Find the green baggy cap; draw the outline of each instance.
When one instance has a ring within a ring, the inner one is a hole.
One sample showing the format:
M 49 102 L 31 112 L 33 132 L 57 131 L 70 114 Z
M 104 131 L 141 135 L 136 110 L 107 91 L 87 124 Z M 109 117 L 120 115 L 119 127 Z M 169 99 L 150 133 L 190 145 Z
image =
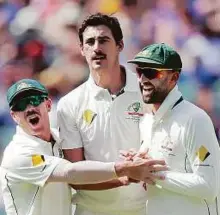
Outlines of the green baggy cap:
M 7 100 L 10 107 L 16 99 L 20 95 L 24 93 L 26 94 L 26 93 L 30 95 L 37 93 L 37 94 L 41 94 L 47 96 L 48 96 L 48 92 L 46 88 L 39 82 L 35 80 L 31 79 L 22 79 L 14 84 L 8 89 L 7 94 Z
M 144 64 L 144 65 L 157 68 L 176 69 L 181 70 L 182 66 L 182 62 L 180 56 L 173 48 L 169 46 L 164 43 L 156 43 L 158 44 L 153 44 L 145 47 L 135 56 L 133 60 L 129 60 L 128 63 L 140 64 Z

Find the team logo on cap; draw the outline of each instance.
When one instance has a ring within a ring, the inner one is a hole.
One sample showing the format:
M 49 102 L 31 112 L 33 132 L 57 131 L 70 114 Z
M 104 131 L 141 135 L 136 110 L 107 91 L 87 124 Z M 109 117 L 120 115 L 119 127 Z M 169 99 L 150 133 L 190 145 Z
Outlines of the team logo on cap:
M 148 50 L 143 50 L 145 51 L 140 52 L 139 56 L 148 57 L 150 57 L 152 54 L 152 52 Z
M 97 115 L 97 114 L 92 111 L 93 110 L 88 109 L 84 111 L 83 115 L 83 119 L 86 123 L 90 125 L 93 121 L 94 119 Z
M 18 91 L 19 90 L 26 88 L 32 87 L 32 85 L 31 84 L 23 83 L 25 82 L 21 83 L 18 85 L 16 90 Z

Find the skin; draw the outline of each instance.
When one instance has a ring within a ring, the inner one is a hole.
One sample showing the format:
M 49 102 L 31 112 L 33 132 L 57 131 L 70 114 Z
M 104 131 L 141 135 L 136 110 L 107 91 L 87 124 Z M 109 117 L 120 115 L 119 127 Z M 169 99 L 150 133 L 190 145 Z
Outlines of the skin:
M 179 73 L 178 72 L 174 72 L 163 70 L 165 71 L 161 71 L 162 75 L 158 78 L 157 78 L 151 80 L 147 78 L 142 74 L 138 79 L 141 92 L 144 103 L 148 104 L 152 104 L 153 112 L 156 112 L 159 108 L 169 93 L 175 86 L 179 77 Z
M 24 111 L 12 111 L 11 109 L 10 113 L 13 119 L 18 125 L 22 127 L 25 132 L 30 135 L 35 136 L 42 139 L 46 141 L 50 141 L 51 136 L 50 129 L 49 117 L 48 113 L 51 109 L 52 103 L 51 99 L 47 99 L 38 106 L 36 107 L 29 105 L 27 107 Z M 34 124 L 33 123 L 32 124 L 30 119 L 35 117 L 39 119 L 38 123 Z
M 85 58 L 89 66 L 90 72 L 96 84 L 101 87 L 109 90 L 112 94 L 119 92 L 122 87 L 124 86 L 125 82 L 125 75 L 121 71 L 119 61 L 119 54 L 122 50 L 124 46 L 122 41 L 118 44 L 117 44 L 110 30 L 107 26 L 101 25 L 98 26 L 88 26 L 85 30 L 83 34 L 83 42 L 81 45 L 81 53 Z

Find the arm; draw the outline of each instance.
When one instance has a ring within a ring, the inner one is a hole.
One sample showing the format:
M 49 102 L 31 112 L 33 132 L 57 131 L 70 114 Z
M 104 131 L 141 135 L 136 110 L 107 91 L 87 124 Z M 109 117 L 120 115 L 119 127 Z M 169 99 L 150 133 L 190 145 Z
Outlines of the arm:
M 76 162 L 85 160 L 84 153 L 83 143 L 80 132 L 78 128 L 77 124 L 75 121 L 75 116 L 77 116 L 77 107 L 73 107 L 69 105 L 69 102 L 67 102 L 63 99 L 61 99 L 58 104 L 57 109 L 57 116 L 58 124 L 60 128 L 60 137 L 63 141 L 62 142 L 62 146 L 65 159 L 66 159 L 71 162 Z M 98 190 L 102 190 L 109 189 L 121 186 L 125 184 L 126 183 L 120 183 L 124 181 L 116 178 L 115 180 L 111 180 L 107 182 L 95 184 L 79 185 L 70 185 L 75 189 Z M 76 104 L 79 102 L 77 100 L 73 102 Z
M 163 170 L 167 169 L 163 165 L 164 163 L 159 160 L 150 161 L 142 159 L 132 162 L 130 161 L 114 163 L 105 163 L 97 161 L 84 161 L 72 163 L 64 159 L 52 156 L 36 154 L 30 155 L 21 155 L 14 157 L 10 161 L 7 165 L 5 164 L 1 167 L 6 170 L 7 168 L 8 176 L 11 180 L 21 182 L 21 181 L 43 187 L 46 182 L 61 182 L 73 184 L 85 184 L 98 183 L 125 176 L 139 180 L 145 180 L 146 177 L 150 177 L 152 175 L 151 170 L 158 170 L 158 165 L 155 166 L 155 164 L 162 164 L 161 168 Z
M 77 190 L 103 190 L 110 189 L 126 185 L 128 184 L 128 178 L 126 177 L 123 177 L 119 178 L 107 181 L 102 183 L 92 184 L 84 184 L 82 185 L 70 184 L 71 187 Z M 76 149 L 69 149 L 63 150 L 64 155 L 65 159 L 69 160 L 71 162 L 76 162 L 84 160 L 84 149 L 82 148 L 78 148 Z
M 215 134 L 213 125 L 209 117 L 205 114 L 194 117 L 186 126 L 187 131 L 186 131 L 184 139 L 187 156 L 190 162 L 192 170 L 192 173 L 183 173 L 172 171 L 167 171 L 165 174 L 165 181 L 158 181 L 157 184 L 161 185 L 165 189 L 178 193 L 189 196 L 196 197 L 209 200 L 213 200 L 217 196 L 219 188 L 220 172 L 219 147 L 217 139 Z
M 58 107 L 57 116 L 58 122 L 60 129 L 60 138 L 64 141 L 62 142 L 62 146 L 64 153 L 64 157 L 71 162 L 75 163 L 76 162 L 84 160 L 84 154 L 83 143 L 79 129 L 76 122 L 74 121 L 77 114 L 77 112 L 75 113 L 76 108 L 72 108 L 67 104 L 65 104 L 65 101 L 61 99 L 61 102 L 59 102 Z M 126 182 L 127 184 L 126 180 L 122 180 L 122 178 L 121 178 L 113 180 L 109 180 L 108 182 L 97 184 L 93 184 L 95 185 L 88 183 L 87 185 L 77 186 L 79 187 L 73 185 L 74 189 L 78 189 L 99 190 L 108 189 L 124 185 Z M 134 180 L 136 176 L 134 174 Z M 145 174 L 144 172 L 143 170 L 143 174 Z
M 96 161 L 83 161 L 72 163 L 61 158 L 60 161 L 48 178 L 47 182 L 65 182 L 71 184 L 93 184 L 98 183 L 125 176 L 138 180 L 146 180 L 144 179 L 152 176 L 151 170 L 158 171 L 166 169 L 164 165 L 164 161 L 158 160 L 150 160 L 138 159 L 134 161 L 130 161 L 111 163 L 107 163 Z

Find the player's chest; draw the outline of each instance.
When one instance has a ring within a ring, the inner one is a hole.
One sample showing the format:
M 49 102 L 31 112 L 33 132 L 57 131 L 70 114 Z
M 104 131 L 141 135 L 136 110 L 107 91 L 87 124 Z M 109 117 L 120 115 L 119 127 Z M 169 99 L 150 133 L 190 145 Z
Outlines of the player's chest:
M 177 168 L 181 167 L 186 158 L 185 149 L 184 145 L 182 141 L 182 131 L 180 126 L 173 124 L 171 125 L 166 125 L 154 127 L 148 128 L 149 130 L 143 134 L 143 130 L 142 133 L 143 148 L 144 147 L 149 149 L 149 153 L 152 157 L 165 159 L 168 165 L 172 167 L 173 168 Z
M 101 130 L 103 131 L 105 128 L 121 126 L 138 126 L 140 119 L 143 115 L 142 109 L 142 105 L 141 101 L 134 96 L 128 95 L 121 95 L 115 99 L 109 98 L 110 99 L 90 100 L 80 109 L 78 119 L 78 126 L 82 133 L 86 134 L 88 132 L 93 132 Z

